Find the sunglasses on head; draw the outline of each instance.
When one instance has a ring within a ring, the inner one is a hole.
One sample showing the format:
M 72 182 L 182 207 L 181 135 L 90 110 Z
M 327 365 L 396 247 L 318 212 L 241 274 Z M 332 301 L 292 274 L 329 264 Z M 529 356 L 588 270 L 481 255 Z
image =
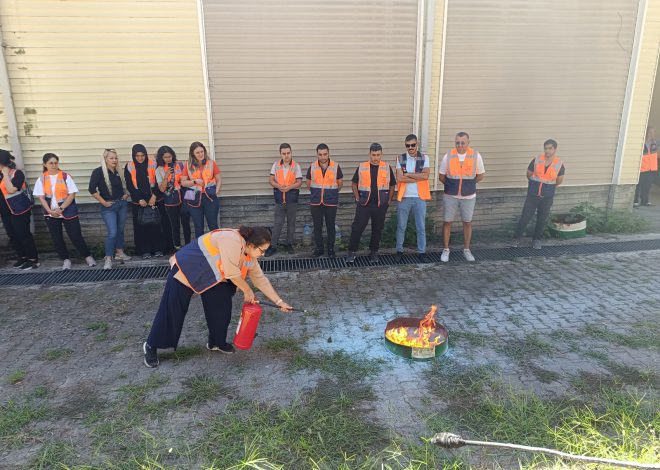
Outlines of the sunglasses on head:
M 417 143 L 413 143 L 415 144 L 405 144 L 405 147 L 408 148 L 415 148 L 417 145 Z

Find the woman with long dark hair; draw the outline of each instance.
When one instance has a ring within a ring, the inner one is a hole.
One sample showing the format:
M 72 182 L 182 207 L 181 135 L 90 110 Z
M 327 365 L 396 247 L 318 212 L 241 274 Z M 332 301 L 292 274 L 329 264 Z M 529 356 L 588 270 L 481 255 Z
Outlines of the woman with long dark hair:
M 162 146 L 157 150 L 156 161 L 157 165 L 156 176 L 159 198 L 158 204 L 161 209 L 161 227 L 164 235 L 167 253 L 169 247 L 177 250 L 181 248 L 181 226 L 183 225 L 184 233 L 184 238 L 186 229 L 188 233 L 186 239 L 189 243 L 190 237 L 189 213 L 185 212 L 183 224 L 181 212 L 182 203 L 181 178 L 184 167 L 183 163 L 178 161 L 175 151 L 170 146 Z
M 159 364 L 157 349 L 177 347 L 183 324 L 193 294 L 200 294 L 209 331 L 207 349 L 224 353 L 234 353 L 234 346 L 226 341 L 228 327 L 231 319 L 232 299 L 238 288 L 243 292 L 245 302 L 255 303 L 255 294 L 245 279 L 249 276 L 255 287 L 285 312 L 290 311 L 291 307 L 277 293 L 263 273 L 258 262 L 270 245 L 271 237 L 270 230 L 265 227 L 240 227 L 240 229 L 221 229 L 205 234 L 184 247 L 170 258 L 171 270 L 167 279 L 164 292 L 149 335 L 143 346 L 144 362 L 147 367 L 155 367 Z
M 219 203 L 218 196 L 221 185 L 220 171 L 215 161 L 209 159 L 206 148 L 201 142 L 192 142 L 189 151 L 189 159 L 181 178 L 181 185 L 192 190 L 186 194 L 184 202 L 187 206 L 194 223 L 196 237 L 200 237 L 204 233 L 204 222 L 205 218 L 210 231 L 218 228 Z
M 146 147 L 140 143 L 132 146 L 132 161 L 127 164 L 124 171 L 124 175 L 128 191 L 131 196 L 135 246 L 137 255 L 142 255 L 144 260 L 153 256 L 162 257 L 164 247 L 160 224 L 141 224 L 139 218 L 140 210 L 158 210 L 156 204 L 157 197 L 156 180 L 156 162 L 148 157 Z
M 87 265 L 91 267 L 96 266 L 96 262 L 92 256 L 82 234 L 75 197 L 78 189 L 71 175 L 59 169 L 59 157 L 53 153 L 46 153 L 42 159 L 44 173 L 35 181 L 33 195 L 39 198 L 47 226 L 56 251 L 63 262 L 63 270 L 71 269 L 71 262 L 68 250 L 64 241 L 63 229 L 66 229 L 67 234 L 81 256 L 85 258 Z
M 39 267 L 38 254 L 30 228 L 30 222 L 32 202 L 27 193 L 27 186 L 24 172 L 16 168 L 13 156 L 6 150 L 0 148 L 0 215 L 11 244 L 18 255 L 18 261 L 12 266 L 24 270 L 35 269 Z

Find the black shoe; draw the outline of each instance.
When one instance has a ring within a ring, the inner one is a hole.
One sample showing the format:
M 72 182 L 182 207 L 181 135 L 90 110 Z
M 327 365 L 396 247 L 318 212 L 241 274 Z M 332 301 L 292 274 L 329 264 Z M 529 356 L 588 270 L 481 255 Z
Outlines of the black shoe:
M 148 342 L 144 342 L 143 345 L 144 359 L 144 363 L 146 367 L 150 368 L 154 368 L 159 365 L 159 361 L 156 348 L 153 348 L 146 343 Z
M 40 265 L 40 263 L 34 261 L 26 260 L 19 268 L 20 270 L 24 270 L 24 271 L 33 269 L 37 269 Z
M 336 256 L 334 249 L 328 249 L 328 257 L 333 258 L 337 257 Z
M 285 245 L 285 250 L 286 250 L 288 254 L 293 254 L 295 251 L 293 245 L 287 245 L 289 244 Z
M 379 264 L 379 258 L 377 252 L 373 252 L 371 253 L 370 254 L 370 260 L 371 264 Z
M 420 263 L 425 263 L 429 262 L 429 259 L 427 254 L 425 253 L 420 253 L 419 252 L 418 257 Z
M 276 253 L 277 251 L 278 250 L 274 247 L 272 246 L 265 251 L 264 255 L 265 257 L 269 257 Z
M 395 261 L 397 262 L 402 262 L 403 252 L 397 252 L 395 256 Z
M 313 256 L 318 258 L 319 257 L 323 256 L 324 252 L 322 249 L 315 249 L 313 252 Z
M 349 252 L 348 256 L 346 258 L 346 263 L 354 263 L 356 259 L 356 254 L 353 252 Z
M 205 347 L 210 351 L 217 351 L 226 354 L 231 354 L 235 352 L 235 349 L 231 343 L 227 343 L 226 345 L 222 346 L 210 346 L 208 342 Z
M 154 257 L 159 258 L 164 256 L 162 251 L 157 251 L 154 253 Z
M 20 259 L 16 262 L 11 266 L 15 268 L 20 268 L 21 266 L 27 262 L 27 260 L 25 259 Z

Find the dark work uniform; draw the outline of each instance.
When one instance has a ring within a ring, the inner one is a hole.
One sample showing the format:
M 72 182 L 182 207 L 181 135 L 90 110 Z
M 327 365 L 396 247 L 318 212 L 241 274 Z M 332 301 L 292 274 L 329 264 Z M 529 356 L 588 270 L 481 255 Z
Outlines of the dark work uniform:
M 327 237 L 327 245 L 329 254 L 334 252 L 335 239 L 336 235 L 335 224 L 337 210 L 337 206 L 326 206 L 325 204 L 318 205 L 310 205 L 314 228 L 314 239 L 317 252 L 323 253 L 323 222 L 325 221 Z M 343 173 L 340 166 L 337 167 L 337 181 L 343 179 Z M 312 179 L 311 174 L 311 165 L 307 172 L 306 178 L 309 182 Z M 325 175 L 327 169 L 322 169 L 322 174 Z
M 36 261 L 38 257 L 36 246 L 32 235 L 30 231 L 30 224 L 31 210 L 19 215 L 12 215 L 2 192 L 0 192 L 0 215 L 11 245 L 18 255 L 19 259 L 26 260 L 28 259 Z M 11 181 L 13 186 L 20 189 L 23 185 L 25 181 L 25 175 L 21 170 L 17 170 L 14 175 Z M 0 171 L 0 182 L 4 176 Z
M 556 185 L 543 185 L 544 191 L 543 196 L 538 196 L 536 191 L 532 189 L 531 185 L 528 185 L 528 191 L 521 216 L 514 233 L 514 239 L 518 239 L 522 237 L 523 232 L 536 212 L 537 218 L 533 238 L 535 240 L 542 240 L 546 222 L 553 204 Z M 528 166 L 528 171 L 534 172 L 535 159 L 533 159 Z M 558 173 L 558 177 L 564 176 L 565 171 L 563 163 Z M 545 168 L 546 172 L 550 165 Z
M 148 202 L 151 197 L 155 193 L 149 182 L 147 166 L 147 159 L 141 164 L 134 162 L 136 169 L 137 188 L 133 185 L 131 173 L 126 166 L 125 171 L 125 180 L 128 192 L 130 193 L 134 232 L 134 241 L 137 255 L 149 254 L 153 254 L 158 251 L 162 252 L 165 247 L 160 225 L 142 226 L 138 224 L 138 214 L 140 206 L 138 203 L 141 199 Z
M 370 219 L 371 225 L 370 252 L 373 254 L 378 252 L 384 227 L 386 214 L 389 206 L 389 199 L 382 201 L 379 208 L 378 204 L 378 174 L 379 166 L 370 164 L 370 171 L 371 187 L 369 199 L 366 206 L 358 202 L 352 228 L 348 250 L 353 253 L 358 250 L 360 239 Z M 394 173 L 390 166 L 390 189 L 396 185 L 396 181 Z M 352 182 L 358 185 L 359 181 L 359 166 L 352 177 Z
M 659 172 L 657 171 L 645 171 L 640 173 L 638 184 L 637 183 L 634 198 L 634 203 L 641 203 L 641 205 L 649 205 L 649 200 L 650 190 Z M 643 151 L 645 155 L 651 153 L 658 153 L 657 143 L 654 140 L 650 145 L 645 143 Z M 660 162 L 660 156 L 659 158 L 659 164 Z

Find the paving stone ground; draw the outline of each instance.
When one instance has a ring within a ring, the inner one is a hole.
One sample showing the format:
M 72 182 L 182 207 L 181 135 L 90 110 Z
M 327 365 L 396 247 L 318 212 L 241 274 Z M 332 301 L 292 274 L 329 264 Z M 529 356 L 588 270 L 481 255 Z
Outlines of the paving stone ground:
M 398 316 L 422 316 L 432 303 L 438 305 L 438 320 L 450 330 L 450 350 L 439 363 L 466 368 L 482 364 L 497 367 L 515 389 L 533 389 L 538 395 L 550 398 L 572 393 L 572 380 L 584 373 L 611 376 L 613 363 L 657 377 L 660 373 L 660 352 L 658 347 L 641 346 L 618 340 L 656 331 L 660 320 L 660 251 L 522 260 L 443 265 L 437 264 L 276 274 L 268 276 L 286 301 L 309 310 L 308 314 L 285 314 L 266 308 L 253 349 L 228 356 L 204 351 L 185 360 L 163 359 L 157 371 L 143 367 L 141 347 L 158 304 L 164 282 L 158 281 L 89 284 L 0 290 L 0 404 L 23 399 L 39 387 L 47 387 L 50 404 L 60 410 L 58 419 L 38 424 L 45 430 L 41 438 L 0 452 L 0 468 L 21 467 L 51 438 L 89 440 L 88 430 L 80 418 L 94 403 L 107 403 L 117 399 L 122 385 L 143 383 L 156 373 L 170 379 L 157 390 L 161 398 L 177 396 L 187 378 L 206 373 L 220 378 L 231 394 L 204 404 L 183 415 L 170 416 L 169 426 L 175 427 L 221 412 L 232 399 L 245 398 L 286 406 L 317 384 L 324 374 L 306 370 L 291 372 L 287 365 L 291 355 L 273 353 L 263 346 L 273 339 L 291 338 L 309 353 L 344 352 L 354 358 L 379 360 L 382 370 L 368 381 L 377 396 L 369 411 L 374 421 L 403 436 L 415 438 L 429 433 L 422 416 L 444 409 L 443 397 L 432 394 L 423 376 L 433 364 L 407 360 L 388 353 L 382 340 L 386 322 Z M 206 343 L 206 330 L 200 299 L 193 299 L 179 346 L 198 347 Z M 9 383 L 12 373 L 23 371 L 26 376 L 15 384 Z M 235 312 L 239 311 L 240 293 L 235 300 Z M 229 331 L 233 333 L 237 318 L 236 312 Z M 65 350 L 63 357 L 52 357 Z

